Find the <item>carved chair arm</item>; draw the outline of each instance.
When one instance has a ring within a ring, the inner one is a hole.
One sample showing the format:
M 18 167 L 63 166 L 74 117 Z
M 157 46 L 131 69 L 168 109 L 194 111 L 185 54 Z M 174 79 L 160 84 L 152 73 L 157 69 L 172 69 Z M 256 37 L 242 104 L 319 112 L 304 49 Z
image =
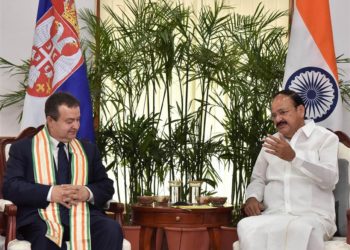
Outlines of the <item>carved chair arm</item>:
M 105 211 L 106 211 L 109 216 L 116 220 L 121 224 L 119 225 L 123 225 L 124 221 L 123 219 L 124 205 L 123 203 L 119 203 L 114 201 L 110 201 L 109 203 L 108 201 L 108 205 Z
M 9 242 L 15 239 L 16 239 L 16 222 L 17 206 L 13 204 L 6 204 L 5 206 L 4 215 L 4 219 L 6 227 L 6 237 L 5 246 L 7 246 Z

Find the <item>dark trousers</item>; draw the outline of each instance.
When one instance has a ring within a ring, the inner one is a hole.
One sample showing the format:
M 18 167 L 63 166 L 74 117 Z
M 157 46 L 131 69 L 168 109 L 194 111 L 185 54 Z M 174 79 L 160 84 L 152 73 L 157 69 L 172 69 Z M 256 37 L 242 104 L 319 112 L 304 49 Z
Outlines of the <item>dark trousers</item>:
M 90 215 L 90 224 L 91 244 L 92 250 L 122 250 L 123 235 L 121 227 L 118 222 L 111 219 L 106 216 L 101 214 L 102 215 Z M 38 217 L 38 219 L 33 221 L 34 223 L 24 226 L 18 229 L 19 233 L 20 233 L 24 240 L 31 242 L 31 250 L 66 250 L 66 246 L 65 241 L 69 241 L 69 226 L 64 226 L 65 230 L 62 248 L 60 248 L 54 243 L 45 236 L 47 228 L 46 223 Z

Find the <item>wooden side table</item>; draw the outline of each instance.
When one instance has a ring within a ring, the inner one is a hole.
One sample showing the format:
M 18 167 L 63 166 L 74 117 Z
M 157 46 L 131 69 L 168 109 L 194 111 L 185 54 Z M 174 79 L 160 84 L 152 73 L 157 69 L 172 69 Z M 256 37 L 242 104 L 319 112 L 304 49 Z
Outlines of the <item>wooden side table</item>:
M 141 225 L 140 240 L 140 249 L 145 250 L 152 250 L 152 236 L 155 232 L 157 228 L 171 227 L 184 228 L 206 227 L 208 230 L 210 240 L 211 248 L 217 250 L 221 250 L 220 243 L 221 245 L 220 236 L 220 227 L 229 225 L 232 219 L 232 206 L 206 208 L 186 209 L 167 207 L 132 205 L 132 221 L 134 225 Z

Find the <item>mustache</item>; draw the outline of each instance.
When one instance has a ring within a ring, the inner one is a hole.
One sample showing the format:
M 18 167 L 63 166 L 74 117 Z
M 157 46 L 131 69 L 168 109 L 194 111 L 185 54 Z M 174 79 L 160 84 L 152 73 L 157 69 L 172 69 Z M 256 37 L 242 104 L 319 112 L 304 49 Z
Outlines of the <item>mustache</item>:
M 281 125 L 287 124 L 287 122 L 285 121 L 281 121 L 276 124 L 277 127 Z

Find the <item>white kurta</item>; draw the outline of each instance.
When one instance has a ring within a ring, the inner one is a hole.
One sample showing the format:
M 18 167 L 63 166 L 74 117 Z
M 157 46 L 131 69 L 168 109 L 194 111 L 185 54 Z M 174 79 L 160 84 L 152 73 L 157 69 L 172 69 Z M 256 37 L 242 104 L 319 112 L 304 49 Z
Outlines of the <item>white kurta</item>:
M 253 170 L 251 182 L 247 188 L 246 197 L 255 197 L 259 201 L 263 201 L 265 209 L 261 216 L 247 217 L 238 224 L 238 231 L 241 249 L 245 250 L 282 249 L 314 249 L 307 246 L 314 237 L 322 239 L 330 238 L 336 230 L 335 221 L 335 205 L 333 191 L 338 180 L 338 166 L 337 161 L 338 137 L 333 133 L 322 127 L 318 126 L 312 121 L 307 121 L 305 125 L 296 132 L 289 143 L 297 156 L 290 162 L 283 160 L 276 156 L 265 152 L 264 147 L 260 152 Z M 275 137 L 279 136 L 276 132 Z

